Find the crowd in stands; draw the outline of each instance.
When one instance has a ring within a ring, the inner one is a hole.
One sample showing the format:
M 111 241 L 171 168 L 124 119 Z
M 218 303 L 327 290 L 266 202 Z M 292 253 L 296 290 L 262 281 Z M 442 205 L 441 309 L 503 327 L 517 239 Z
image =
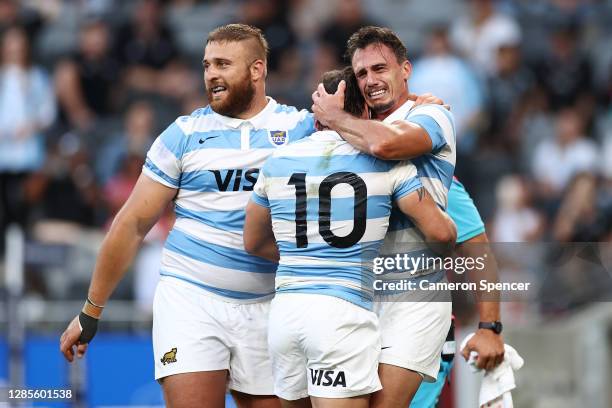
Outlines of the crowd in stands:
M 397 31 L 407 44 L 413 70 L 409 88 L 416 93 L 431 92 L 445 100 L 455 114 L 458 145 L 457 175 L 467 187 L 486 221 L 491 240 L 498 242 L 554 241 L 612 241 L 612 29 L 612 0 L 381 0 L 251 0 L 247 1 L 147 0 L 0 0 L 0 229 L 16 221 L 32 236 L 42 223 L 103 230 L 126 199 L 139 174 L 146 153 L 153 140 L 177 115 L 186 114 L 206 104 L 201 63 L 206 32 L 227 22 L 244 22 L 260 27 L 270 43 L 268 94 L 283 103 L 310 108 L 310 95 L 322 73 L 346 63 L 342 53 L 349 35 L 364 24 L 386 25 Z M 150 239 L 162 241 L 171 221 L 171 211 Z

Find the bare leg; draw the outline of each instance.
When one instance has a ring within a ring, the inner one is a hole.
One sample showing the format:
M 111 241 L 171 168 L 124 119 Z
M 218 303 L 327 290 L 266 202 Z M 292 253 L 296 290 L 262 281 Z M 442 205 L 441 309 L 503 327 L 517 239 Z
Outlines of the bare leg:
M 225 408 L 225 396 L 227 377 L 227 370 L 217 370 L 202 372 L 186 373 L 173 375 L 163 378 L 162 383 L 162 387 L 167 407 L 170 408 L 190 408 L 194 407 L 209 408 Z
M 370 394 L 360 396 L 348 398 L 332 398 L 310 397 L 314 408 L 368 408 L 370 399 Z
M 231 393 L 237 406 L 240 408 L 281 408 L 281 404 L 279 399 L 274 395 L 253 395 L 231 390 Z
M 372 394 L 370 408 L 404 408 L 408 407 L 422 381 L 422 377 L 419 373 L 406 369 L 400 367 L 387 364 L 379 364 L 379 376 L 383 389 Z

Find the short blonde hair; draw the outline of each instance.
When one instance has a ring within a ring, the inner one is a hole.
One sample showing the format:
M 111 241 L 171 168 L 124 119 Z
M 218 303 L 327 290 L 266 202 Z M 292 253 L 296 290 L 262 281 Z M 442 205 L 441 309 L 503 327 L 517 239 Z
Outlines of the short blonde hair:
M 209 33 L 206 44 L 213 42 L 237 42 L 251 40 L 256 44 L 255 55 L 258 59 L 261 59 L 265 62 L 269 53 L 269 48 L 268 43 L 260 29 L 246 24 L 234 23 L 236 24 L 229 24 L 216 28 Z

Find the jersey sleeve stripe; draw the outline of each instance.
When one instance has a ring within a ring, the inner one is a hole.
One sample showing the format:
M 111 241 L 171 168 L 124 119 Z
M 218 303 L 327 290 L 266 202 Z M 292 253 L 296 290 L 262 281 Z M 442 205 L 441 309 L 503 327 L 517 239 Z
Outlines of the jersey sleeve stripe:
M 394 192 L 392 197 L 394 201 L 400 200 L 400 199 L 413 192 L 422 186 L 422 184 L 418 178 L 414 177 L 402 183 Z
M 442 106 L 429 104 L 430 105 L 425 105 L 419 106 L 410 111 L 406 119 L 408 121 L 412 121 L 412 116 L 423 115 L 431 117 L 436 121 L 442 130 L 442 134 L 446 142 L 452 146 L 454 151 L 455 143 L 455 126 L 452 114 Z
M 270 208 L 270 204 L 267 198 L 263 197 L 259 195 L 255 192 L 253 192 L 251 196 L 251 201 L 256 204 L 263 207 L 268 208 Z
M 432 152 L 436 152 L 445 146 L 446 142 L 441 128 L 437 122 L 430 116 L 421 114 L 419 115 L 414 115 L 410 116 L 409 121 L 411 123 L 417 124 L 426 131 L 430 138 L 432 142 Z
M 417 168 L 419 177 L 422 177 L 440 180 L 447 190 L 450 188 L 454 172 L 454 165 L 443 159 L 435 157 L 419 158 L 413 160 Z
M 174 178 L 170 176 L 165 173 L 160 169 L 148 158 L 147 158 L 143 167 L 143 173 L 154 180 L 166 186 L 177 189 L 179 188 L 179 180 Z
M 169 126 L 166 130 L 160 134 L 159 138 L 162 142 L 165 147 L 173 154 L 176 159 L 180 159 L 184 153 L 184 150 L 186 146 L 187 138 L 185 134 L 181 129 L 175 122 Z

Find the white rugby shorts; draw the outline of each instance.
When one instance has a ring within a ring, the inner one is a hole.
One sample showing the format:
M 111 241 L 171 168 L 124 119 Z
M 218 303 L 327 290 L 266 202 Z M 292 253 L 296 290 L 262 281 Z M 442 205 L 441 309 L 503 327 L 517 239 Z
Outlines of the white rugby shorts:
M 377 318 L 374 313 L 342 299 L 326 295 L 295 293 L 280 293 L 272 301 L 270 314 L 268 339 L 273 369 L 275 394 L 286 400 L 295 400 L 311 396 L 327 398 L 345 398 L 368 394 L 382 389 L 378 375 L 378 362 L 380 351 L 380 338 Z
M 229 389 L 253 395 L 274 395 L 271 363 L 267 347 L 267 327 L 270 299 L 260 303 L 238 304 L 224 301 L 208 295 L 206 291 L 186 282 L 170 277 L 161 277 L 155 293 L 153 311 L 153 344 L 155 363 L 155 377 L 158 380 L 174 374 L 228 369 L 229 373 Z
M 380 362 L 408 369 L 420 373 L 426 382 L 435 382 L 437 377 L 440 365 L 441 352 L 451 324 L 452 302 L 410 301 L 400 301 L 374 302 L 374 309 L 379 319 L 381 335 L 381 347 Z

